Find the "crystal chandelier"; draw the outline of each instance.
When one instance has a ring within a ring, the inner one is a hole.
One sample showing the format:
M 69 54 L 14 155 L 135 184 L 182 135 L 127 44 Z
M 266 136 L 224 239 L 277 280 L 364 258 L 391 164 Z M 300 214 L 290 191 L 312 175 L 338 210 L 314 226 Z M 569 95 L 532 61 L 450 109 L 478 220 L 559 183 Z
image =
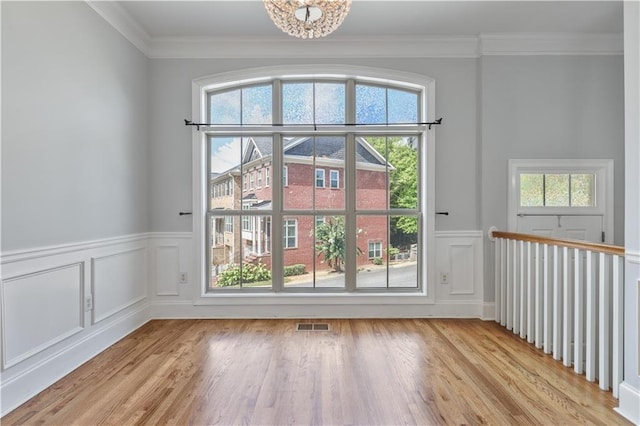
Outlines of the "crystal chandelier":
M 263 0 L 268 14 L 275 25 L 288 34 L 300 38 L 316 38 L 323 37 L 331 33 L 340 26 L 350 9 L 351 4 L 351 0 Z

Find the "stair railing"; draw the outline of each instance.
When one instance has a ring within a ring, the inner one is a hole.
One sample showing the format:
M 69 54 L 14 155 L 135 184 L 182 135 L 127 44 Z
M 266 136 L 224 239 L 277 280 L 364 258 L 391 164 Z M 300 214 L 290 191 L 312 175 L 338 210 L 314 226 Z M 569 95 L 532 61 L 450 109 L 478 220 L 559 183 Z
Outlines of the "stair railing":
M 586 380 L 593 382 L 597 380 L 600 388 L 604 390 L 611 389 L 614 397 L 618 398 L 619 387 L 623 379 L 623 319 L 624 247 L 574 240 L 551 238 L 543 236 L 499 231 L 492 229 L 488 234 L 495 243 L 495 320 L 499 323 L 568 367 L 572 366 L 576 373 L 585 375 Z

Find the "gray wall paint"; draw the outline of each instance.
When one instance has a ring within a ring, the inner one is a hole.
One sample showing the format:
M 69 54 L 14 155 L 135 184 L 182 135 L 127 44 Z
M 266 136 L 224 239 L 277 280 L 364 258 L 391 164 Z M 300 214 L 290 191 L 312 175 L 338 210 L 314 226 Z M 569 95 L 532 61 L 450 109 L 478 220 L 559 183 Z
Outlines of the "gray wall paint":
M 155 231 L 190 231 L 192 224 L 189 216 L 178 217 L 178 211 L 192 208 L 191 129 L 184 126 L 182 118 L 191 118 L 191 83 L 193 79 L 229 71 L 288 64 L 333 64 L 337 63 L 399 70 L 428 76 L 436 79 L 436 116 L 444 118 L 443 125 L 437 128 L 436 153 L 437 157 L 436 172 L 436 209 L 450 211 L 450 216 L 436 218 L 437 230 L 471 230 L 479 228 L 479 209 L 477 197 L 476 178 L 476 69 L 477 61 L 473 59 L 425 59 L 315 60 L 246 60 L 236 59 L 214 60 L 151 60 L 150 70 L 151 150 L 151 229 Z
M 87 5 L 83 2 L 2 2 L 2 251 L 30 248 L 144 232 L 148 231 L 148 150 L 147 59 Z
M 624 245 L 624 111 L 623 60 L 621 56 L 535 56 L 482 57 L 482 91 L 481 98 L 482 120 L 482 171 L 482 230 L 486 232 L 493 225 L 503 230 L 507 229 L 508 160 L 512 158 L 531 159 L 557 158 L 614 159 L 614 210 L 615 244 Z M 493 244 L 485 240 L 485 300 L 493 301 Z

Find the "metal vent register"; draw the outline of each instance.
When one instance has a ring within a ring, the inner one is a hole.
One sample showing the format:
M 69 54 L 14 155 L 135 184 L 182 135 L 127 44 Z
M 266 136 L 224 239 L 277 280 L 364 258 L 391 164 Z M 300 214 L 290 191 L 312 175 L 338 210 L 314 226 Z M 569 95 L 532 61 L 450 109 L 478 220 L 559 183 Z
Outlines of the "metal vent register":
M 297 326 L 296 330 L 299 331 L 328 331 L 330 326 L 326 323 L 298 323 Z

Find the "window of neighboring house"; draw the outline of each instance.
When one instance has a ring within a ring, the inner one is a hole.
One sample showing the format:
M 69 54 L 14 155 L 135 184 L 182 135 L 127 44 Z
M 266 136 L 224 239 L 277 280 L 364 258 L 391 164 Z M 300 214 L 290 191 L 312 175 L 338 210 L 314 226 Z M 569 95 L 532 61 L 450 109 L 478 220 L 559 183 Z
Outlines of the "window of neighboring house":
M 283 247 L 286 249 L 293 248 L 297 248 L 297 220 L 293 219 L 284 219 L 283 240 Z
M 298 74 L 273 78 L 254 78 L 245 82 L 227 82 L 203 87 L 206 109 L 203 113 L 209 123 L 226 125 L 223 132 L 212 125 L 201 130 L 207 145 L 206 173 L 211 176 L 231 171 L 242 177 L 243 194 L 235 194 L 232 199 L 212 200 L 206 214 L 207 221 L 225 217 L 225 230 L 237 220 L 242 231 L 225 241 L 224 259 L 233 259 L 239 266 L 247 256 L 270 254 L 264 264 L 271 277 L 249 285 L 245 276 L 235 278 L 223 274 L 227 267 L 219 253 L 205 249 L 208 261 L 205 298 L 221 289 L 249 292 L 269 290 L 277 292 L 322 290 L 323 294 L 364 290 L 363 295 L 412 290 L 414 298 L 427 295 L 426 271 L 433 275 L 435 260 L 426 257 L 425 244 L 433 242 L 433 221 L 424 209 L 433 205 L 433 170 L 427 171 L 433 144 L 426 144 L 427 122 L 427 90 L 433 91 L 433 81 L 417 79 L 406 83 L 394 81 L 397 76 L 381 73 L 374 77 L 339 77 L 335 72 L 324 76 L 315 71 L 307 77 Z M 361 265 L 370 265 L 369 258 L 383 258 L 383 247 L 392 247 L 401 254 L 390 268 L 385 260 L 386 274 L 374 273 Z M 283 278 L 301 264 L 308 273 L 294 280 Z M 204 228 L 212 232 L 211 221 Z M 324 187 L 341 191 L 323 191 Z M 256 188 L 269 188 L 252 192 Z
M 382 242 L 380 241 L 369 241 L 368 244 L 368 258 L 370 259 L 377 258 L 381 258 L 382 256 Z
M 225 232 L 233 233 L 233 216 L 225 216 Z
M 333 189 L 338 189 L 339 187 L 339 171 L 337 170 L 330 170 L 330 188 Z
M 316 169 L 315 172 L 315 186 L 318 188 L 324 188 L 325 186 L 325 170 L 323 169 Z

